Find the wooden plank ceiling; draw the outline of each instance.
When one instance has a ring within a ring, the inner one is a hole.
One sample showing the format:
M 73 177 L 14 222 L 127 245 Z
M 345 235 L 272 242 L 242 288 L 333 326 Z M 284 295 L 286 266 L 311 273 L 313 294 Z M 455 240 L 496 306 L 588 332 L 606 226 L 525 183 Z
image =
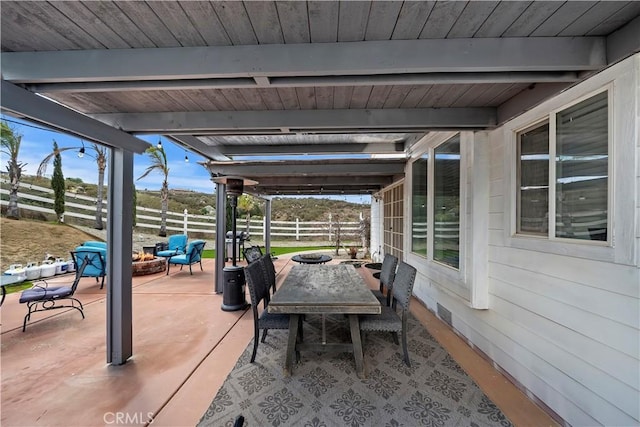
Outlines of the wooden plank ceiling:
M 269 193 L 327 193 L 326 187 L 308 178 L 316 166 L 297 163 L 290 174 L 269 180 L 255 168 L 244 167 L 251 156 L 336 155 L 332 179 L 336 192 L 371 193 L 403 175 L 396 168 L 398 161 L 370 161 L 371 156 L 402 155 L 427 132 L 462 129 L 489 129 L 638 50 L 640 1 L 247 1 L 1 1 L 2 91 L 9 84 L 33 93 L 37 93 L 110 126 L 131 134 L 161 134 L 211 160 L 207 166 L 213 175 L 246 173 L 266 183 L 260 190 Z M 2 103 L 3 112 L 55 126 L 56 119 L 22 111 L 10 98 Z M 344 159 L 370 166 L 359 175 L 352 171 L 360 169 Z

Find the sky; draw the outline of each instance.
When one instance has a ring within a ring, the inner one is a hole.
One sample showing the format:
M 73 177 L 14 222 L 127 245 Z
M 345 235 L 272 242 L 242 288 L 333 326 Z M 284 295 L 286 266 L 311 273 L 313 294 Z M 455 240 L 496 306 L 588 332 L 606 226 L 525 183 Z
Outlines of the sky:
M 32 123 L 2 114 L 0 118 L 7 121 L 10 127 L 15 128 L 22 138 L 19 156 L 19 161 L 27 164 L 23 172 L 27 175 L 36 175 L 38 167 L 43 159 L 53 151 L 53 140 L 57 142 L 59 148 L 74 147 L 80 148 L 84 143 L 85 149 L 85 155 L 82 159 L 77 156 L 78 150 L 74 149 L 62 152 L 62 166 L 64 178 L 79 178 L 86 183 L 96 184 L 98 176 L 96 161 L 91 157 L 96 152 L 91 148 L 93 143 L 47 128 L 42 125 Z M 195 153 L 188 151 L 164 138 L 161 138 L 163 147 L 166 153 L 169 165 L 169 189 L 183 189 L 210 194 L 214 193 L 215 185 L 211 180 L 208 171 L 197 162 L 205 162 L 205 158 Z M 134 154 L 134 175 L 136 190 L 159 190 L 162 183 L 163 176 L 160 172 L 154 171 L 141 180 L 137 180 L 150 164 L 147 154 Z M 338 199 L 356 203 L 370 203 L 370 196 L 325 196 L 324 198 Z M 161 137 L 157 135 L 143 135 L 137 137 L 152 144 L 156 145 Z M 53 171 L 53 161 L 49 161 L 45 176 L 50 177 Z M 6 170 L 6 160 L 4 154 L 0 165 L 1 170 Z M 108 166 L 104 183 L 108 185 Z M 185 162 L 185 156 L 189 158 L 189 162 Z

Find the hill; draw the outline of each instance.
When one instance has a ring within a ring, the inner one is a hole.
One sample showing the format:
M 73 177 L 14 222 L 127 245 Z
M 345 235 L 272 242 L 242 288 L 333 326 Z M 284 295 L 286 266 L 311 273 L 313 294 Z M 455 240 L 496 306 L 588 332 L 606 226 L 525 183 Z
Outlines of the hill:
M 333 218 L 343 221 L 358 221 L 361 213 L 367 218 L 370 213 L 370 203 L 354 203 L 343 200 L 309 197 L 294 198 L 290 197 L 274 197 L 272 203 L 272 220 L 287 221 L 293 221 L 297 218 L 301 221 L 327 221 L 330 213 Z M 216 208 L 216 194 L 212 193 L 204 193 L 181 189 L 169 189 L 169 210 L 175 212 L 183 212 L 186 208 L 190 213 L 207 214 Z M 249 195 L 242 195 L 238 203 L 238 215 L 243 218 L 248 212 L 253 216 L 264 216 L 264 201 Z M 66 190 L 68 194 L 81 194 L 93 197 L 97 196 L 97 185 L 85 183 L 78 178 L 66 178 Z M 136 193 L 136 204 L 140 207 L 161 209 L 160 191 L 142 190 L 138 189 Z M 50 182 L 49 178 L 24 175 L 21 180 L 22 183 L 36 185 L 42 187 L 50 188 Z M 20 191 L 29 192 L 28 188 Z M 3 188 L 7 186 L 3 183 Z
M 10 264 L 19 263 L 24 265 L 28 262 L 33 261 L 41 262 L 47 253 L 67 260 L 70 256 L 70 252 L 80 243 L 87 240 L 95 240 L 95 237 L 71 226 L 67 225 L 27 219 L 13 220 L 2 217 L 0 221 L 0 266 L 2 272 L 7 269 Z

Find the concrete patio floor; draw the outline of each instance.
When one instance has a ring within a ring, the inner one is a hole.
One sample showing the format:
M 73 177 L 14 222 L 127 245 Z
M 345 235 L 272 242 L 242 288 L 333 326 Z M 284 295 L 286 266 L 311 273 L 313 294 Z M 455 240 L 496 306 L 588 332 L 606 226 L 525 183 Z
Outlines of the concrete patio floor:
M 1 426 L 83 426 L 116 425 L 195 426 L 253 336 L 252 310 L 221 311 L 222 295 L 214 293 L 214 259 L 203 260 L 204 272 L 196 266 L 192 276 L 188 270 L 172 269 L 168 276 L 163 273 L 133 278 L 133 357 L 123 366 L 106 365 L 106 294 L 92 278 L 82 278 L 76 294 L 85 306 L 85 319 L 75 310 L 57 310 L 35 314 L 23 334 L 21 325 L 27 308 L 18 302 L 19 293 L 9 294 L 1 308 L 1 342 L 0 363 L 1 375 Z M 558 424 L 420 303 L 414 299 L 411 311 L 516 426 L 545 426 Z M 275 262 L 279 281 L 283 280 L 293 263 L 288 256 L 281 256 Z M 373 288 L 377 285 L 368 268 L 357 269 Z M 70 282 L 72 276 L 51 278 L 50 282 Z

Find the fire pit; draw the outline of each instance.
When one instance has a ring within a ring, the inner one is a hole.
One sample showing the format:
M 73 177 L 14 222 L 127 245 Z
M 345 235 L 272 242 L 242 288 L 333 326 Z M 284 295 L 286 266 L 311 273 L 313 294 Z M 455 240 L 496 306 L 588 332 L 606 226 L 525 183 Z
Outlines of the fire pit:
M 142 252 L 144 251 L 132 254 L 132 276 L 137 276 L 153 274 L 165 271 L 166 267 L 166 260 L 163 258 L 157 257 L 150 253 Z

